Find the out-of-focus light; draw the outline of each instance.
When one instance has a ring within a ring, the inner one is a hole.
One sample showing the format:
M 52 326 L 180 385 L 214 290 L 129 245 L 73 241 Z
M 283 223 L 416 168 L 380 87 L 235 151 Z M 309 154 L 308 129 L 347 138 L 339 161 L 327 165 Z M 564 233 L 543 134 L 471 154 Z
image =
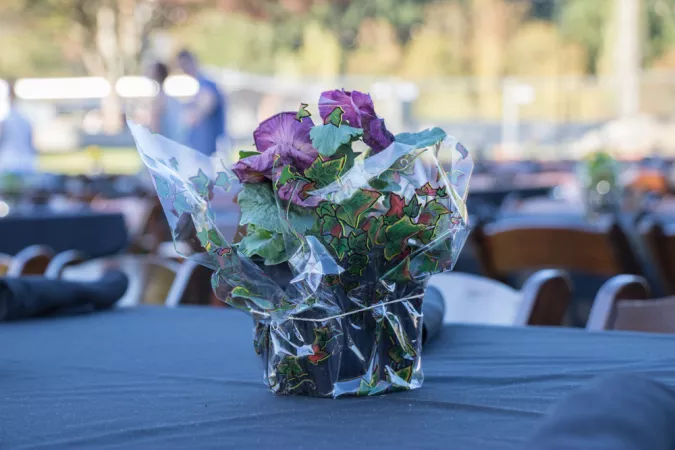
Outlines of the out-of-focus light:
M 6 217 L 9 213 L 10 209 L 8 204 L 6 202 L 2 201 L 0 201 L 0 218 Z
M 16 95 L 20 98 L 28 100 L 35 99 L 79 99 L 102 98 L 110 94 L 111 90 L 111 86 L 104 78 L 98 77 L 81 77 L 79 78 L 55 78 L 33 79 L 21 79 L 16 82 L 15 87 Z
M 599 194 L 604 195 L 610 192 L 610 186 L 609 182 L 605 180 L 602 180 L 597 183 L 596 189 Z
M 125 76 L 118 80 L 115 87 L 118 94 L 123 97 L 130 98 L 151 97 L 157 95 L 159 88 L 158 84 L 154 81 L 142 76 Z
M 392 97 L 394 93 L 394 88 L 391 83 L 387 82 L 377 82 L 372 85 L 371 90 L 372 96 L 377 100 L 382 100 L 387 99 Z
M 199 90 L 199 85 L 196 79 L 186 75 L 175 75 L 167 78 L 164 84 L 164 90 L 168 95 L 176 97 L 188 97 L 196 95 Z
M 409 102 L 413 101 L 418 98 L 419 94 L 419 89 L 416 84 L 409 82 L 403 83 L 398 83 L 396 87 L 396 92 L 397 96 L 400 100 L 405 102 Z

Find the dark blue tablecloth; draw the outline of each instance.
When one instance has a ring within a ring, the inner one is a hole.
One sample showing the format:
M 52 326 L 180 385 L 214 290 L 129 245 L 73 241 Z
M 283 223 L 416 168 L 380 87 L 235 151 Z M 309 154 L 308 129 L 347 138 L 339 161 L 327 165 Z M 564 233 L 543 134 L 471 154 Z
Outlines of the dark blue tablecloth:
M 28 246 L 35 244 L 47 245 L 57 252 L 69 250 L 79 250 L 91 258 L 110 255 L 118 252 L 126 246 L 128 237 L 124 218 L 121 214 L 113 213 L 84 212 L 70 213 L 61 213 L 37 210 L 28 214 L 11 215 L 0 219 L 0 253 L 13 255 Z
M 332 400 L 297 397 L 274 397 L 262 384 L 260 367 L 252 349 L 250 320 L 240 312 L 193 307 L 169 309 L 147 307 L 77 317 L 29 321 L 0 325 L 0 448 L 143 448 L 176 449 L 198 448 L 355 449 L 518 449 L 534 432 L 550 406 L 600 373 L 642 372 L 670 385 L 675 384 L 675 337 L 618 332 L 590 333 L 583 330 L 460 326 L 446 327 L 425 349 L 423 364 L 426 380 L 421 390 L 376 397 Z

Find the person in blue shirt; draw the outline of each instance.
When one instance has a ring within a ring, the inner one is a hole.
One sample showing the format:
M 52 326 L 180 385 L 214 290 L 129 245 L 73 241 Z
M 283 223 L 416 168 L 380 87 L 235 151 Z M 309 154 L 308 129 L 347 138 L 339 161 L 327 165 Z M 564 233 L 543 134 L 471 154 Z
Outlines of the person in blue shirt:
M 215 82 L 207 77 L 201 70 L 196 57 L 190 51 L 184 50 L 177 55 L 177 64 L 184 73 L 196 79 L 199 84 L 199 90 L 195 97 L 186 107 L 185 116 L 186 133 L 185 140 L 186 145 L 208 156 L 212 155 L 217 151 L 218 142 L 226 139 L 226 110 L 225 97 Z

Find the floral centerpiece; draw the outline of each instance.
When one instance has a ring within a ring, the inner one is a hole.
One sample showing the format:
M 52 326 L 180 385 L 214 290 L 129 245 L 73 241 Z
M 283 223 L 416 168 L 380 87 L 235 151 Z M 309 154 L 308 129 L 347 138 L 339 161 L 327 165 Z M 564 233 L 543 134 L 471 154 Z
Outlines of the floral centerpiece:
M 617 212 L 620 208 L 621 200 L 621 191 L 619 183 L 619 167 L 617 162 L 609 153 L 602 151 L 598 151 L 590 154 L 581 162 L 579 170 L 579 175 L 582 187 L 582 191 L 587 214 L 591 216 L 600 214 Z
M 430 275 L 451 269 L 468 233 L 465 202 L 472 163 L 465 148 L 438 128 L 394 136 L 376 114 L 369 94 L 337 90 L 322 93 L 318 106 L 318 124 L 305 103 L 297 111 L 280 113 L 262 122 L 254 133 L 255 150 L 243 151 L 230 172 L 221 161 L 214 161 L 131 124 L 143 161 L 148 165 L 176 240 L 197 241 L 204 251 L 189 256 L 214 269 L 212 284 L 217 295 L 230 305 L 247 311 L 254 319 L 254 348 L 263 361 L 265 382 L 274 393 L 334 397 L 345 395 L 370 395 L 422 386 L 423 377 L 421 366 L 422 303 L 425 284 Z M 246 231 L 228 243 L 219 230 L 213 207 L 216 187 L 226 188 L 235 180 L 242 186 L 236 200 L 241 212 L 239 223 Z M 445 161 L 438 157 L 445 150 Z

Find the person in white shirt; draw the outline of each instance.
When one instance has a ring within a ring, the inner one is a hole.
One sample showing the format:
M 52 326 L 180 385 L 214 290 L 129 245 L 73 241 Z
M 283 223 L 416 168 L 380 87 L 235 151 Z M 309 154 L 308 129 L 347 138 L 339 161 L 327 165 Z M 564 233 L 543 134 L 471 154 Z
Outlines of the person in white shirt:
M 9 107 L 7 115 L 0 120 L 0 173 L 16 173 L 20 174 L 33 173 L 36 169 L 36 151 L 33 144 L 33 130 L 31 125 L 24 115 L 20 113 L 16 106 L 16 97 L 14 87 L 14 83 L 10 82 L 8 95 L 9 101 Z

